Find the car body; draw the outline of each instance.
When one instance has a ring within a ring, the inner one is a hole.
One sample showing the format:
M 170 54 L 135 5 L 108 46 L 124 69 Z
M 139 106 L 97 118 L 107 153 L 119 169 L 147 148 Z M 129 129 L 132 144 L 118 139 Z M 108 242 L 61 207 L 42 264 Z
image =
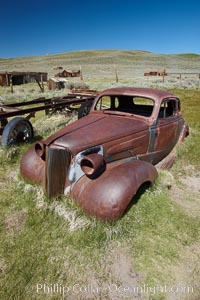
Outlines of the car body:
M 21 162 L 21 172 L 23 177 L 42 184 L 49 198 L 63 195 L 69 195 L 75 199 L 85 211 L 101 219 L 110 221 L 115 220 L 124 214 L 133 197 L 141 186 L 146 183 L 153 183 L 157 176 L 155 165 L 168 155 L 179 140 L 183 140 L 189 133 L 189 129 L 183 118 L 180 108 L 180 100 L 172 93 L 155 89 L 123 87 L 108 89 L 99 93 L 94 101 L 89 114 L 62 129 L 51 136 L 44 141 L 38 142 L 27 151 Z

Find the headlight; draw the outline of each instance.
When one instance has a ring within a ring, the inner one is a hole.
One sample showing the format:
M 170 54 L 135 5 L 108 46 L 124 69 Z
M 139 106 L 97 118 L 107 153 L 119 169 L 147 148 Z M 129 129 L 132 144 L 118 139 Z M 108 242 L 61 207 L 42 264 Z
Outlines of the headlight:
M 92 175 L 99 171 L 102 166 L 103 164 L 104 166 L 104 161 L 103 156 L 97 153 L 93 153 L 83 157 L 80 164 L 82 171 L 87 175 Z
M 35 145 L 35 150 L 38 156 L 42 158 L 44 161 L 45 159 L 45 144 L 41 142 L 37 142 Z

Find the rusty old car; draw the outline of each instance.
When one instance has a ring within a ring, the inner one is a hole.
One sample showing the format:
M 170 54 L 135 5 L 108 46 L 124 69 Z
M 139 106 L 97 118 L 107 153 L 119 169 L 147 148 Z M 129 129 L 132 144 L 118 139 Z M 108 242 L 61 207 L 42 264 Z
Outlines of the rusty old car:
M 178 141 L 183 140 L 189 133 L 189 129 L 183 118 L 180 107 L 180 99 L 170 92 L 147 88 L 134 88 L 124 87 L 104 90 L 97 95 L 93 103 L 89 114 L 62 129 L 43 141 L 39 141 L 26 152 L 21 161 L 21 173 L 24 178 L 40 183 L 44 188 L 48 197 L 52 198 L 62 195 L 70 195 L 88 213 L 104 220 L 114 221 L 123 215 L 137 191 L 145 183 L 153 183 L 157 176 L 157 171 L 155 165 L 169 154 Z

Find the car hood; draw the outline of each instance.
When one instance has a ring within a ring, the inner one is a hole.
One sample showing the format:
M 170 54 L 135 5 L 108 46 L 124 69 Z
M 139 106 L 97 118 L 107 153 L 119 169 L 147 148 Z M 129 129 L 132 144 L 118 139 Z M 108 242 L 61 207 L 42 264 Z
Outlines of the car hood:
M 91 113 L 69 125 L 57 132 L 46 140 L 45 144 L 49 146 L 51 145 L 64 147 L 69 149 L 74 155 L 81 151 L 90 147 L 98 145 L 102 145 L 108 142 L 114 141 L 126 136 L 148 129 L 148 125 L 142 120 L 138 120 L 132 116 L 127 117 L 118 115 L 102 114 Z

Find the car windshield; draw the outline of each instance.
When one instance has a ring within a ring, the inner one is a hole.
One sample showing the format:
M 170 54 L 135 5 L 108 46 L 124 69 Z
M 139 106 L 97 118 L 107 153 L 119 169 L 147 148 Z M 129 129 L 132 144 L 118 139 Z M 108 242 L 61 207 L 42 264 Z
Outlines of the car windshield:
M 154 106 L 154 101 L 151 99 L 146 97 L 134 96 L 130 96 L 122 95 L 118 96 L 114 95 L 110 95 L 106 96 L 102 96 L 98 101 L 95 107 L 95 110 L 98 110 L 103 111 L 107 113 L 115 113 L 119 114 L 119 112 L 127 114 L 131 114 L 143 116 L 148 117 L 150 117 L 152 114 Z

